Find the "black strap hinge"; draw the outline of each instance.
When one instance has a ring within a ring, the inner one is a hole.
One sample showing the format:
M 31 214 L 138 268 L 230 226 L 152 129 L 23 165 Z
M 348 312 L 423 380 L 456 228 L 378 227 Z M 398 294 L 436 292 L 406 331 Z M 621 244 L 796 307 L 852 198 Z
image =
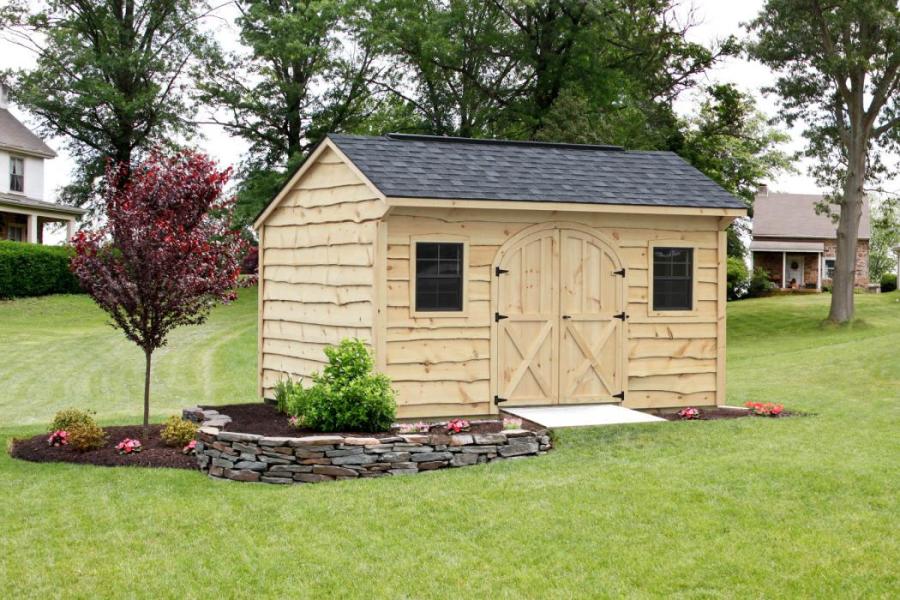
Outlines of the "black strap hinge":
M 495 312 L 494 318 L 496 323 L 503 319 L 507 319 L 508 317 L 507 315 L 503 315 L 498 312 Z
M 621 269 L 616 271 L 614 271 L 614 275 L 618 275 L 624 277 L 625 277 L 626 273 L 626 269 L 624 268 Z
M 614 395 L 613 394 L 613 398 L 616 398 L 620 400 L 620 401 L 624 401 L 625 397 L 625 392 L 623 391 L 619 393 Z
M 506 398 L 502 398 L 496 395 L 494 397 L 494 404 L 497 405 L 498 405 L 503 402 L 506 402 L 507 400 Z
M 496 267 L 495 268 L 495 276 L 499 277 L 502 274 L 510 272 L 507 269 L 503 269 L 498 266 Z
M 624 321 L 628 318 L 628 316 L 625 312 L 621 312 L 621 313 L 614 315 L 614 318 Z

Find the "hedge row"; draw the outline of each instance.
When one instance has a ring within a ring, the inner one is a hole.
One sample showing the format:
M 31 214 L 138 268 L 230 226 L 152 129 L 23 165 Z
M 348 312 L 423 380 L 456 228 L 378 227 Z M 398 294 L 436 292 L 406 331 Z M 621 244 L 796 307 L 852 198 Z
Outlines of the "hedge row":
M 0 241 L 0 298 L 7 298 L 81 292 L 77 281 L 70 271 L 69 264 L 73 249 L 69 247 L 50 246 L 10 241 Z

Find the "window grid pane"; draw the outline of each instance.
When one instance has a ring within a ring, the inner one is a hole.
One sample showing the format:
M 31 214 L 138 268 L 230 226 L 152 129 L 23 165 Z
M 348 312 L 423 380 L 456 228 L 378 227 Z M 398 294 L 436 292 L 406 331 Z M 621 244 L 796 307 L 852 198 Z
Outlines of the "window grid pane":
M 415 247 L 416 273 L 416 311 L 462 311 L 463 244 L 459 243 L 446 243 L 416 242 Z
M 10 190 L 16 192 L 24 192 L 24 160 L 20 158 L 10 157 Z
M 693 306 L 692 290 L 693 286 L 693 248 L 666 248 L 654 248 L 654 258 L 653 283 L 654 287 L 653 300 L 653 310 L 691 310 Z

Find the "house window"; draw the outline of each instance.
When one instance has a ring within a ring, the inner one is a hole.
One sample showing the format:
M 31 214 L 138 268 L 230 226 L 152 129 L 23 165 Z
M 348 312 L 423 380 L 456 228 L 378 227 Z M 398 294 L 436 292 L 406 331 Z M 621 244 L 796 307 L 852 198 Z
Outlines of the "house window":
M 14 224 L 10 223 L 7 227 L 7 236 L 8 240 L 14 241 L 21 242 L 25 240 L 25 230 L 24 226 L 18 224 Z
M 433 242 L 415 242 L 415 273 L 415 310 L 425 312 L 451 312 L 463 310 L 463 270 L 464 248 L 463 243 Z
M 10 182 L 9 187 L 11 192 L 24 192 L 24 159 L 16 157 L 10 157 Z
M 653 247 L 653 310 L 661 311 L 674 310 L 693 310 L 693 249 L 681 247 Z
M 835 267 L 835 259 L 830 259 L 826 258 L 824 261 L 824 279 L 833 279 Z

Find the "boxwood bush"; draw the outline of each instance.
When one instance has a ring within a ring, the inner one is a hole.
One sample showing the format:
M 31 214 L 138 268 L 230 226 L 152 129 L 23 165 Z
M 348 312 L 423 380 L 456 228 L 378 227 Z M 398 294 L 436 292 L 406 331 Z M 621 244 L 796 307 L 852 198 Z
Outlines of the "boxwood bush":
M 51 246 L 9 241 L 0 241 L 0 298 L 8 298 L 54 294 L 77 293 L 81 292 L 76 279 L 69 269 L 69 264 L 72 253 L 71 247 Z
M 882 292 L 887 292 L 896 291 L 898 282 L 896 274 L 891 273 L 887 273 L 882 276 L 880 282 L 880 288 Z
M 360 340 L 345 339 L 338 346 L 325 348 L 328 364 L 321 373 L 312 375 L 313 385 L 305 389 L 298 384 L 286 382 L 278 386 L 276 397 L 279 408 L 288 414 L 296 417 L 300 426 L 326 432 L 354 431 L 375 432 L 386 431 L 393 423 L 396 413 L 394 393 L 390 386 L 390 381 L 385 375 L 373 372 L 372 354 Z

